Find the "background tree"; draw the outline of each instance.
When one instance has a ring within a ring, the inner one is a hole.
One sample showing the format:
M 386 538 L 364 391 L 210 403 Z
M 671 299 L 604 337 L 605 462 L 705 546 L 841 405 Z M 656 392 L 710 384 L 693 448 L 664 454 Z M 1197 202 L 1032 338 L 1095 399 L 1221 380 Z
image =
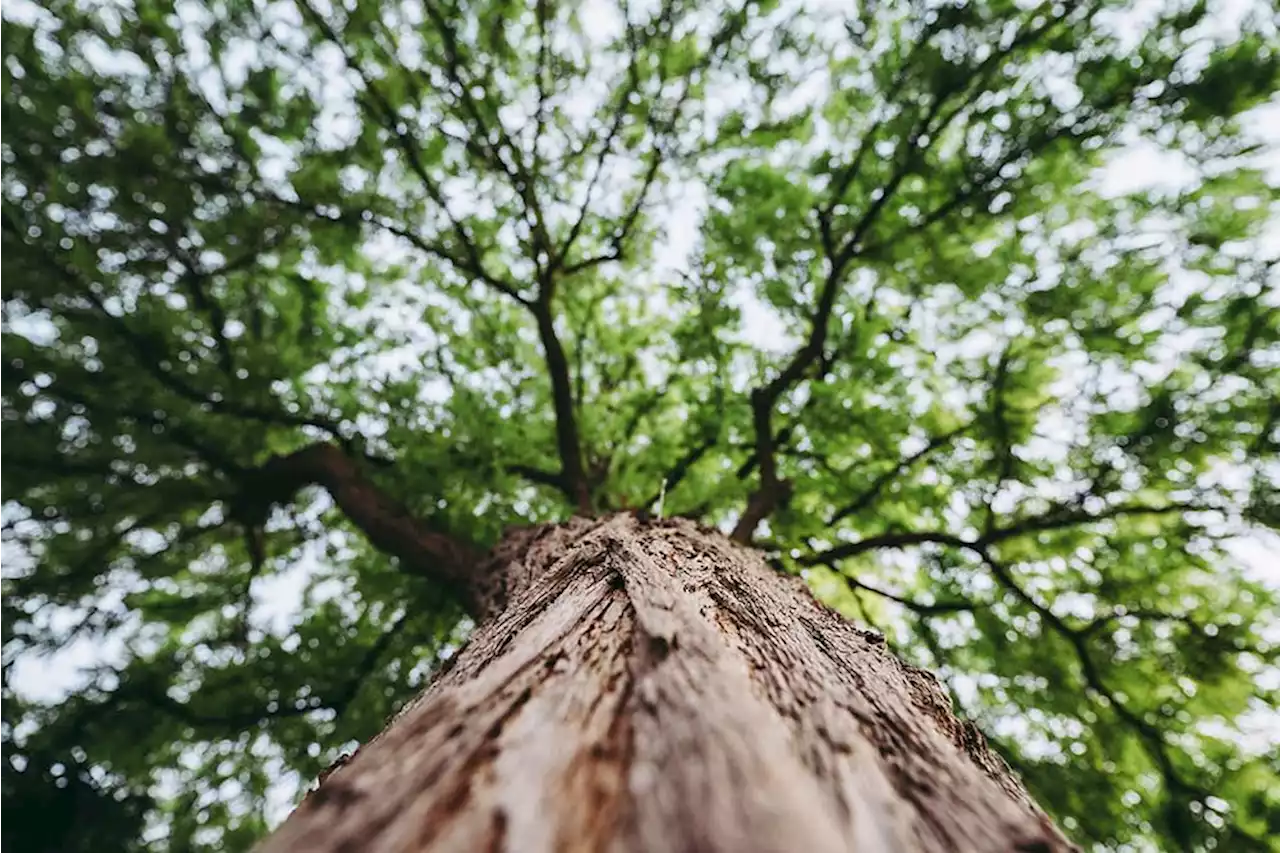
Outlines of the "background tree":
M 507 527 L 626 509 L 700 518 L 760 547 L 844 614 L 883 630 L 897 653 L 937 672 L 1042 803 L 1085 846 L 1265 849 L 1280 832 L 1276 748 L 1276 595 L 1239 559 L 1239 542 L 1275 559 L 1280 435 L 1280 288 L 1276 287 L 1276 18 L 1266 4 L 989 3 L 589 2 L 74 2 L 5 3 L 3 95 L 5 845 L 14 849 L 244 849 L 335 756 L 371 735 L 452 656 L 472 626 L 452 589 L 423 577 L 450 565 L 447 543 L 493 544 Z M 66 695 L 38 697 L 38 681 L 76 657 L 92 659 Z M 388 496 L 439 538 L 406 550 Z M 1160 164 L 1160 187 L 1122 180 L 1139 162 Z

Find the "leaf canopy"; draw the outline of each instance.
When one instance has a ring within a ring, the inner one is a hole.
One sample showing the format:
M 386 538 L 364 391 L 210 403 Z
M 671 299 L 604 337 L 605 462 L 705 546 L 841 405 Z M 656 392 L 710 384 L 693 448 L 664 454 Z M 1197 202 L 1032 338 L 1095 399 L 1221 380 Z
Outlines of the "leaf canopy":
M 485 547 L 509 527 L 622 508 L 695 516 L 752 541 L 843 613 L 881 628 L 901 655 L 938 673 L 1047 809 L 1088 849 L 1280 850 L 1276 565 L 1280 562 L 1280 324 L 1277 18 L 1266 3 L 987 2 L 537 1 L 17 0 L 5 4 L 3 88 L 4 804 L 12 849 L 246 850 L 341 751 L 372 735 L 463 643 L 471 622 L 448 593 L 377 549 L 321 489 L 277 499 L 256 494 L 264 464 L 319 442 L 331 442 L 430 528 Z

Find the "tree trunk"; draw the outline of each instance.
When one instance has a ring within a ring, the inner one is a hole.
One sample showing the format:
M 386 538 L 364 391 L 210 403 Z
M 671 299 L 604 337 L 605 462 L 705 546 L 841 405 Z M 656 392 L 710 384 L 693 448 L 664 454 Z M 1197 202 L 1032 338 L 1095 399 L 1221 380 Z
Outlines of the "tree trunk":
M 958 721 L 935 678 L 890 656 L 878 636 L 860 631 L 814 600 L 800 581 L 771 571 L 757 554 L 686 520 L 648 522 L 615 516 L 517 532 L 494 549 L 485 568 L 492 607 L 452 666 L 347 763 L 330 773 L 265 845 L 264 851 L 722 851 L 730 853 L 761 851 L 1014 851 L 1037 853 L 1072 849 L 973 726 Z

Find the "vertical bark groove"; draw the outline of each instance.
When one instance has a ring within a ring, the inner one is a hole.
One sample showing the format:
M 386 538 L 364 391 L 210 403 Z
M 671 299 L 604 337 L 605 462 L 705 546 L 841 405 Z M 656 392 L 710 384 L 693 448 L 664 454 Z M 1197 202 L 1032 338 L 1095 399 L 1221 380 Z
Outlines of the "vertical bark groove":
M 935 678 L 894 660 L 876 636 L 863 633 L 814 600 L 798 581 L 774 574 L 758 556 L 684 520 L 643 524 L 628 515 L 515 534 L 491 556 L 503 577 L 504 605 L 479 626 L 459 660 L 381 734 L 329 777 L 266 844 L 265 851 L 416 850 L 620 851 L 911 851 L 1058 851 L 1071 849 L 973 727 L 959 723 Z

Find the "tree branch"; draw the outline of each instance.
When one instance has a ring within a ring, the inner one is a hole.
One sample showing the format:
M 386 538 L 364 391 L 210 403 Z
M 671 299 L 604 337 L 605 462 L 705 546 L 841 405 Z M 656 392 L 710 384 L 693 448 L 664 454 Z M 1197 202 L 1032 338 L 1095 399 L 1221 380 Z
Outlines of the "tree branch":
M 584 197 L 571 227 L 551 263 L 552 272 L 559 266 L 567 276 L 584 270 L 597 263 L 602 263 L 610 258 L 592 259 L 593 264 L 579 263 L 565 267 L 564 263 L 578 238 L 587 218 L 596 187 L 603 174 L 606 162 L 629 109 L 631 96 L 639 89 L 641 82 L 638 68 L 640 47 L 635 25 L 629 19 L 628 4 L 624 3 L 622 11 L 624 17 L 629 56 L 627 71 L 627 85 L 620 91 L 609 127 L 596 158 L 593 171 L 584 192 Z M 659 24 L 669 17 L 673 4 L 666 2 L 658 18 Z
M 1176 512 L 1211 511 L 1213 507 L 1186 503 L 1174 503 L 1166 505 L 1131 504 L 1114 506 L 1091 514 L 1083 509 L 1066 512 L 1051 512 L 1017 521 L 1005 527 L 995 527 L 976 539 L 967 539 L 941 531 L 894 531 L 873 536 L 854 542 L 842 543 L 824 551 L 802 556 L 798 561 L 805 565 L 832 565 L 840 560 L 872 550 L 884 548 L 901 548 L 930 543 L 972 551 L 981 555 L 988 546 L 1018 536 L 1098 522 L 1126 515 L 1162 514 Z
M 1177 769 L 1169 753 L 1170 745 L 1163 732 L 1130 707 L 1106 686 L 1101 673 L 1088 648 L 1088 626 L 1080 629 L 1072 628 L 1059 616 L 1020 586 L 1007 567 L 993 556 L 985 547 L 970 548 L 982 559 L 1000 585 L 1041 616 L 1048 626 L 1071 646 L 1079 662 L 1085 686 L 1104 701 L 1118 719 L 1137 734 L 1145 750 L 1156 765 L 1163 777 L 1166 794 L 1190 795 L 1203 801 L 1211 794 L 1209 790 L 1186 780 Z M 1261 845 L 1261 841 L 1230 821 L 1226 821 L 1234 834 Z
M 1011 571 L 992 554 L 988 545 L 1014 536 L 1111 518 L 1121 515 L 1189 511 L 1205 508 L 1183 504 L 1171 504 L 1165 506 L 1131 505 L 1114 507 L 1095 514 L 1080 512 L 1043 514 L 1003 528 L 994 528 L 975 541 L 936 531 L 887 533 L 857 542 L 840 545 L 821 553 L 801 557 L 800 564 L 834 564 L 839 560 L 871 549 L 933 543 L 970 551 L 983 561 L 999 585 L 1040 616 L 1048 627 L 1071 646 L 1079 662 L 1084 685 L 1108 706 L 1120 721 L 1135 732 L 1164 779 L 1166 794 L 1190 795 L 1203 801 L 1212 792 L 1182 777 L 1169 754 L 1170 746 L 1161 730 L 1123 702 L 1106 685 L 1088 647 L 1088 637 L 1104 622 L 1115 617 L 1113 613 L 1078 628 L 1073 627 L 1017 583 Z M 1232 831 L 1247 840 L 1256 840 L 1240 827 L 1232 825 Z M 861 583 L 846 577 L 846 581 L 861 588 Z M 1179 618 L 1168 614 L 1152 614 L 1164 618 Z M 904 607 L 915 603 L 902 600 Z
M 501 284 L 498 289 L 512 296 L 516 288 L 508 282 L 498 279 L 485 271 L 480 251 L 462 223 L 452 214 L 440 184 L 432 176 L 422 158 L 422 152 L 415 140 L 403 129 L 394 107 L 353 55 L 342 38 L 322 15 L 307 2 L 303 0 L 298 4 L 303 15 L 341 52 L 345 62 L 360 78 L 367 96 L 358 99 L 363 103 L 372 103 L 375 116 L 394 138 L 404 154 L 411 171 L 418 177 L 430 198 L 444 214 L 465 254 L 470 268 L 477 271 L 477 276 L 490 284 Z M 427 4 L 428 12 L 434 7 Z
M 81 271 L 58 260 L 44 247 L 26 241 L 15 223 L 6 215 L 2 226 L 26 245 L 36 251 L 49 269 L 65 278 L 93 307 L 95 318 L 101 321 L 132 351 L 135 363 L 163 387 L 176 396 L 206 411 L 271 425 L 318 428 L 345 444 L 352 445 L 351 441 L 343 438 L 337 424 L 324 417 L 313 415 L 295 415 L 279 409 L 262 408 L 230 399 L 217 392 L 207 392 L 195 386 L 185 378 L 164 366 L 168 353 L 163 340 L 159 336 L 136 329 L 122 317 L 112 313 L 91 282 L 87 280 Z M 71 309 L 62 309 L 67 315 L 75 312 Z
M 549 471 L 532 466 L 520 464 L 503 465 L 504 469 L 533 483 L 552 487 L 561 491 L 568 492 L 562 474 Z
M 840 521 L 865 509 L 872 504 L 891 482 L 918 462 L 949 443 L 969 429 L 973 425 L 966 425 L 934 437 L 921 450 L 902 459 L 892 468 L 884 472 L 863 492 L 835 512 L 827 522 L 828 526 L 834 525 Z
M 313 485 L 323 487 L 351 522 L 362 531 L 371 544 L 383 552 L 396 558 L 404 570 L 443 584 L 456 594 L 470 612 L 479 613 L 483 605 L 474 582 L 474 568 L 482 557 L 476 548 L 447 534 L 431 529 L 371 481 L 356 462 L 333 443 L 317 443 L 284 456 L 276 456 L 244 477 L 244 492 L 231 508 L 238 518 L 258 519 L 265 516 L 273 504 L 289 502 L 301 488 Z
M 557 444 L 561 465 L 560 479 L 567 494 L 582 514 L 589 515 L 593 512 L 590 484 L 585 472 L 580 438 L 574 408 L 573 390 L 567 357 L 555 330 L 551 307 L 540 298 L 532 307 L 551 380 Z
M 899 604 L 916 613 L 923 615 L 935 615 L 974 610 L 978 605 L 967 600 L 946 601 L 931 603 L 924 603 L 909 599 L 866 583 L 846 574 L 841 573 L 841 578 L 851 590 L 863 590 Z
M 563 268 L 563 274 L 568 276 L 605 263 L 622 259 L 626 242 L 638 221 L 649 193 L 670 153 L 666 146 L 673 136 L 693 89 L 693 78 L 707 69 L 721 51 L 743 32 L 748 22 L 751 4 L 747 3 L 736 12 L 726 16 L 724 23 L 711 38 L 706 52 L 686 70 L 681 80 L 681 90 L 664 121 L 658 121 L 651 110 L 646 118 L 646 124 L 653 136 L 653 144 L 634 200 L 611 235 L 609 249 Z M 574 240 L 582 225 L 588 207 L 585 203 L 570 233 Z M 668 24 L 672 3 L 666 2 L 655 24 Z M 620 123 L 626 109 L 627 99 L 622 99 L 615 117 L 615 123 Z M 561 249 L 561 260 L 573 244 L 569 238 Z M 600 156 L 599 164 L 602 169 L 607 147 Z M 628 25 L 628 39 L 632 37 L 633 28 Z M 611 127 L 610 138 L 616 135 L 617 130 Z M 601 169 L 596 169 L 597 178 Z
M 472 93 L 474 82 L 462 76 L 463 55 L 457 34 L 439 2 L 425 3 L 423 8 L 440 35 L 445 49 L 444 71 L 449 80 L 457 87 L 457 96 L 479 135 L 489 149 L 491 164 L 504 174 L 521 201 L 526 221 L 533 237 L 533 259 L 538 271 L 545 274 L 553 249 L 551 239 L 546 229 L 547 224 L 536 193 L 535 177 L 526 166 L 499 116 L 495 115 L 493 128 L 486 122 Z M 545 26 L 545 8 L 539 7 L 539 27 Z M 539 116 L 546 101 L 539 84 Z M 503 155 L 504 150 L 511 157 L 510 164 Z M 456 15 L 457 9 L 449 9 L 449 13 Z
M 843 543 L 821 552 L 801 556 L 797 561 L 803 565 L 832 565 L 841 560 L 872 550 L 887 548 L 902 548 L 929 543 L 964 549 L 979 547 L 981 543 L 971 542 L 960 537 L 938 531 L 905 531 L 886 533 L 866 538 L 855 542 Z
M 990 537 L 995 531 L 996 517 L 995 502 L 1004 483 L 1011 475 L 1016 461 L 1013 452 L 1010 436 L 1005 392 L 1010 369 L 1012 344 L 1011 340 L 1001 353 L 992 385 L 993 404 L 992 411 L 995 452 L 998 467 L 995 484 L 988 503 L 986 518 L 984 525 L 984 537 Z
M 304 200 L 296 202 L 273 196 L 269 202 L 299 209 L 314 217 L 330 222 L 344 222 L 352 224 L 368 224 L 402 238 L 421 251 L 446 262 L 463 273 L 482 282 L 518 302 L 527 305 L 528 301 L 523 297 L 512 283 L 490 273 L 480 261 L 478 251 L 470 251 L 468 246 L 466 255 L 460 255 L 443 243 L 429 239 L 387 217 L 365 210 L 358 214 L 336 209 L 336 215 L 330 215 Z M 332 209 L 333 205 L 325 205 Z
M 1092 513 L 1082 508 L 1066 510 L 1055 510 L 1015 521 L 1003 527 L 996 527 L 982 537 L 977 544 L 993 544 L 1016 536 L 1062 529 L 1078 525 L 1088 524 L 1130 515 L 1159 515 L 1178 512 L 1204 512 L 1216 510 L 1212 506 L 1187 502 L 1178 502 L 1161 505 L 1143 504 L 1120 504 Z
M 641 505 L 643 509 L 648 509 L 658 502 L 664 495 L 669 496 L 687 475 L 694 465 L 718 443 L 718 436 L 714 435 L 689 448 L 674 465 L 663 480 L 658 491 L 656 492 Z
M 879 128 L 879 122 L 869 130 L 852 163 L 835 178 L 836 195 L 817 214 L 829 267 L 812 317 L 809 337 L 776 378 L 752 392 L 751 400 L 761 474 L 759 488 L 753 493 L 732 538 L 748 543 L 757 524 L 789 496 L 790 486 L 777 478 L 770 422 L 774 405 L 783 394 L 801 380 L 814 363 L 822 361 L 830 317 L 847 268 L 854 258 L 865 251 L 864 242 L 904 180 L 915 172 L 930 147 L 965 110 L 975 91 L 980 92 L 983 87 L 970 88 L 971 80 L 960 86 L 949 84 L 934 92 L 932 104 L 903 140 L 895 154 L 896 163 L 887 181 L 879 189 L 879 193 L 853 227 L 851 235 L 838 246 L 832 231 L 832 212 L 858 171 L 869 143 Z M 1062 18 L 1053 17 L 1019 36 L 1007 49 L 998 52 L 975 70 L 974 78 L 980 80 L 999 66 L 1013 50 L 1034 43 Z M 986 185 L 982 181 L 957 190 L 957 197 L 970 195 Z M 959 106 L 944 115 L 943 110 L 956 94 L 966 94 Z M 934 215 L 943 216 L 951 209 L 945 204 L 926 218 L 931 225 Z M 1001 164 L 987 174 L 998 174 Z M 909 54 L 901 73 L 912 59 Z M 928 143 L 920 144 L 927 135 Z

